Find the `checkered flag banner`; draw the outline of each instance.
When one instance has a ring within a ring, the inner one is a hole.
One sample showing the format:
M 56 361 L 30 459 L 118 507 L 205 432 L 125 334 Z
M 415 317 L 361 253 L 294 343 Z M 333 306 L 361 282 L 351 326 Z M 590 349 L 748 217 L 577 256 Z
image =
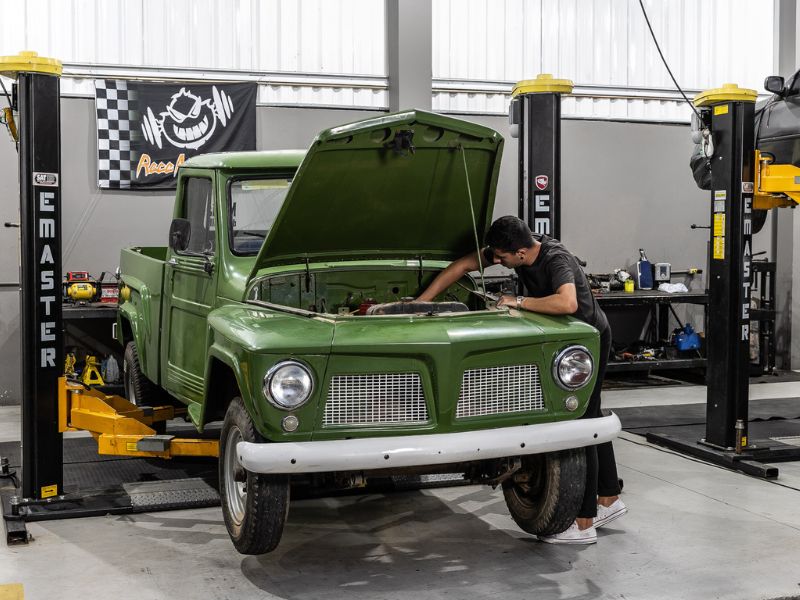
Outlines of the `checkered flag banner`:
M 102 189 L 126 189 L 131 188 L 133 160 L 134 162 L 131 137 L 139 118 L 137 103 L 137 91 L 129 89 L 127 80 L 95 80 L 96 116 L 97 124 L 98 176 L 98 187 Z
M 175 189 L 179 167 L 187 160 L 200 153 L 251 150 L 255 149 L 257 83 L 204 83 L 146 82 L 135 80 L 95 80 L 98 162 L 98 188 L 106 189 Z

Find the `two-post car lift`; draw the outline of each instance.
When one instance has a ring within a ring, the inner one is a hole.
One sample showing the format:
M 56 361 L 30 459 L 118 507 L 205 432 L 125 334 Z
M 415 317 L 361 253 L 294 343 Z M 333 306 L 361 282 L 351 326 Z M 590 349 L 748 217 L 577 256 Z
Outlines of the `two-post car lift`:
M 89 431 L 97 442 L 98 453 L 123 456 L 168 458 L 177 457 L 218 456 L 218 440 L 186 438 L 157 434 L 154 425 L 174 417 L 179 411 L 172 406 L 152 407 L 135 406 L 120 396 L 110 396 L 63 379 L 64 356 L 62 335 L 61 272 L 60 76 L 62 68 L 59 61 L 24 52 L 17 56 L 0 58 L 0 74 L 17 80 L 13 87 L 19 119 L 19 158 L 21 255 L 22 425 L 21 488 L 1 497 L 8 542 L 27 541 L 26 521 L 154 509 L 119 501 L 119 493 L 107 490 L 65 490 L 63 432 L 78 430 Z
M 793 206 L 800 198 L 800 169 L 792 165 L 774 165 L 769 157 L 755 150 L 754 120 L 756 92 L 729 84 L 697 95 L 694 102 L 713 142 L 709 149 L 712 180 L 711 205 L 711 249 L 709 276 L 709 313 L 707 337 L 707 400 L 705 437 L 699 440 L 665 433 L 648 433 L 648 440 L 700 458 L 754 475 L 770 478 L 778 477 L 778 469 L 766 461 L 793 460 L 800 458 L 800 447 L 767 437 L 754 439 L 748 434 L 750 338 L 750 311 L 752 276 L 752 232 L 753 210 Z
M 701 439 L 662 433 L 648 433 L 648 440 L 715 463 L 763 477 L 777 477 L 779 469 L 765 462 L 800 458 L 800 447 L 767 438 L 753 440 L 748 434 L 750 311 L 752 276 L 752 211 L 796 205 L 800 200 L 800 168 L 793 165 L 774 164 L 772 158 L 754 149 L 754 104 L 758 93 L 730 85 L 700 94 L 695 102 L 713 139 L 711 212 L 712 236 L 709 279 L 707 283 L 710 315 L 707 334 L 707 386 L 706 433 Z M 535 79 L 520 82 L 514 87 L 509 117 L 513 133 L 519 140 L 518 214 L 534 231 L 561 238 L 560 126 L 561 95 L 572 93 L 572 82 L 541 74 Z

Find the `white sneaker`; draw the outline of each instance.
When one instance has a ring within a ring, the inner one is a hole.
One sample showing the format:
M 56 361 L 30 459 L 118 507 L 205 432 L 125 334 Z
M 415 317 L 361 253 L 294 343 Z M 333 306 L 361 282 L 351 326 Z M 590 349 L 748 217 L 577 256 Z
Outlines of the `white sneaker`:
M 538 536 L 539 540 L 545 543 L 556 544 L 589 544 L 596 543 L 597 537 L 595 527 L 591 526 L 586 529 L 582 530 L 578 528 L 577 522 L 573 522 L 571 526 L 563 532 L 552 535 L 542 535 Z
M 597 509 L 597 516 L 594 518 L 593 523 L 594 528 L 599 528 L 611 522 L 627 513 L 628 509 L 622 501 L 618 498 L 608 507 L 603 506 L 598 504 Z

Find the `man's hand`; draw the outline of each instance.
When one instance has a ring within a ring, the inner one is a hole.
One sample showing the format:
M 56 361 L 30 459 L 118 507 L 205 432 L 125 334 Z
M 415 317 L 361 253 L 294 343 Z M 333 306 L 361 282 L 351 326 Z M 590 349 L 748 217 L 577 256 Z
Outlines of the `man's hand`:
M 520 308 L 527 311 L 544 314 L 555 315 L 572 315 L 577 311 L 578 305 L 575 285 L 572 283 L 567 283 L 559 287 L 555 294 L 543 297 L 534 297 L 528 296 L 524 297 L 523 304 Z M 508 295 L 503 295 L 498 301 L 497 307 L 505 306 L 515 308 L 517 307 L 517 297 Z
M 480 253 L 473 252 L 451 263 L 448 267 L 441 271 L 426 290 L 415 299 L 418 301 L 433 301 L 435 297 L 442 293 L 468 273 L 479 269 L 479 261 L 483 261 Z
M 507 295 L 503 295 L 498 298 L 496 306 L 499 308 L 505 306 L 505 307 L 516 308 L 517 306 L 517 300 L 516 296 Z

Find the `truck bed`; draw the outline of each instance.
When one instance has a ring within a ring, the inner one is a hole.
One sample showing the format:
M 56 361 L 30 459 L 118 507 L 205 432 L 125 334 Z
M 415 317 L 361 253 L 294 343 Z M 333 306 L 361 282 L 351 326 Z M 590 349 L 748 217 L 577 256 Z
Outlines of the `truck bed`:
M 139 356 L 143 373 L 154 382 L 160 383 L 159 349 L 161 321 L 160 309 L 167 247 L 140 247 L 126 248 L 121 251 L 120 262 L 121 275 L 126 284 L 131 290 L 131 303 L 139 312 L 142 318 L 138 320 L 141 348 L 139 348 Z M 151 308 L 157 309 L 153 313 L 149 313 Z
M 163 274 L 167 251 L 167 247 L 138 247 L 126 248 L 121 251 L 120 266 L 123 275 L 132 276 L 140 281 L 149 289 L 151 294 L 160 293 L 163 282 Z M 128 282 L 128 276 L 124 279 Z

